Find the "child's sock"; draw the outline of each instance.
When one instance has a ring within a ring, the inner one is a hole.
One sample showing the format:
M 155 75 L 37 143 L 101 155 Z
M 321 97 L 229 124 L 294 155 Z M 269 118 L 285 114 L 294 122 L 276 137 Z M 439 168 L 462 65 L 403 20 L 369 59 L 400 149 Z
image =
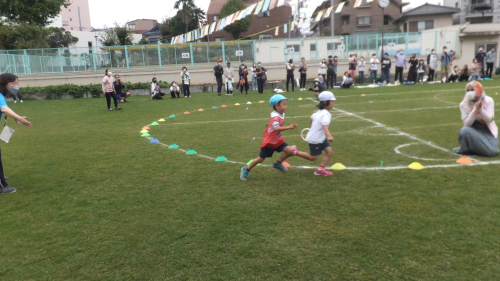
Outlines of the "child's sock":
M 324 170 L 326 168 L 323 166 L 319 166 L 320 171 L 321 170 Z
M 278 165 L 281 164 L 283 163 L 281 162 L 278 160 L 274 163 Z
M 248 173 L 250 171 L 246 165 L 244 168 Z

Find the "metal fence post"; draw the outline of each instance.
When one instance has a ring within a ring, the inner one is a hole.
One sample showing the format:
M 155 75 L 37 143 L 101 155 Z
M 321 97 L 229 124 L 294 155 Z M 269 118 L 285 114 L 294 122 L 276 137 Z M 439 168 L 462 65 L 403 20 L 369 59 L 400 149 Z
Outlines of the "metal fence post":
M 288 47 L 287 43 L 287 39 L 285 38 L 284 42 L 285 46 L 284 50 L 287 49 L 288 49 Z M 287 51 L 285 54 L 285 61 L 288 61 L 288 50 Z
M 407 31 L 405 40 L 406 42 L 406 49 L 405 47 L 406 52 L 408 52 L 408 48 L 409 38 L 409 34 Z
M 253 59 L 254 63 L 257 62 L 256 47 L 256 42 L 254 38 L 253 43 L 253 49 L 254 53 L 253 57 L 254 57 Z
M 316 60 L 319 60 L 319 47 L 318 43 L 318 39 L 317 35 L 315 39 L 316 43 Z
M 207 65 L 211 64 L 210 63 L 209 50 L 209 43 L 208 42 L 206 43 L 207 47 Z
M 225 66 L 226 62 L 225 51 L 225 45 L 223 41 L 222 43 L 222 53 L 223 63 Z
M 378 54 L 379 48 L 379 36 L 377 32 L 376 39 L 376 52 L 375 52 L 378 56 L 379 52 Z M 383 43 L 382 41 L 382 45 L 383 47 Z
M 345 48 L 345 57 L 343 58 L 349 57 L 349 35 L 346 35 L 346 38 L 345 43 L 346 41 Z
M 162 45 L 158 44 L 158 54 L 159 66 L 160 70 L 162 68 L 161 55 L 161 50 L 160 46 Z
M 435 46 L 434 48 L 437 52 L 437 31 L 435 31 Z
M 125 57 L 127 70 L 128 70 L 130 69 L 129 64 L 128 51 L 128 47 L 126 44 L 125 49 Z
M 97 57 L 96 49 L 93 45 L 91 48 L 92 48 L 92 55 L 93 53 L 92 60 L 94 72 L 97 72 L 96 63 L 96 58 L 97 60 L 96 55 Z
M 141 47 L 142 52 L 143 68 L 145 68 L 145 64 L 144 51 L 144 46 Z
M 188 44 L 190 44 L 190 52 L 191 62 L 191 66 L 194 67 L 194 60 L 193 53 L 193 49 L 192 44 L 193 44 L 192 42 Z
M 23 61 L 24 63 L 23 62 L 25 69 L 25 74 L 26 74 L 30 75 L 31 73 L 31 68 L 29 62 L 29 57 L 28 57 L 26 49 L 24 49 Z
M 61 49 L 59 48 L 58 47 L 58 52 L 60 65 L 60 69 L 61 73 L 65 73 L 64 72 L 62 61 Z

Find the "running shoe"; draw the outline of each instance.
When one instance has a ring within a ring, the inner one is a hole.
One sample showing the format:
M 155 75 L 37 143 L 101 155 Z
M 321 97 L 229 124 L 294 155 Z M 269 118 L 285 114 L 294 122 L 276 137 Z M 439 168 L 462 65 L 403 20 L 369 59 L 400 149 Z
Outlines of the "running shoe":
M 115 107 L 115 110 L 121 110 L 123 108 L 117 107 Z
M 273 168 L 277 169 L 283 172 L 284 173 L 285 173 L 289 170 L 281 163 L 275 162 L 273 164 Z
M 453 152 L 457 154 L 459 154 L 460 150 L 461 147 L 455 147 L 454 149 L 453 147 Z
M 12 193 L 17 191 L 17 189 L 16 188 L 8 187 L 0 187 L 0 194 L 5 193 Z
M 23 100 L 20 100 L 21 103 L 23 103 Z
M 241 170 L 240 176 L 240 180 L 244 182 L 246 182 L 248 177 L 249 171 L 245 168 L 247 167 L 243 167 Z
M 113 109 L 111 108 L 109 108 L 108 111 L 113 111 Z
M 293 156 L 296 156 L 298 152 L 298 150 L 296 146 L 294 145 L 291 146 L 291 147 L 293 150 L 294 151 Z
M 14 100 L 14 103 L 17 103 L 17 100 Z
M 325 169 L 321 169 L 317 168 L 315 171 L 314 175 L 315 173 L 315 175 L 328 176 L 332 175 L 332 172 L 326 171 Z

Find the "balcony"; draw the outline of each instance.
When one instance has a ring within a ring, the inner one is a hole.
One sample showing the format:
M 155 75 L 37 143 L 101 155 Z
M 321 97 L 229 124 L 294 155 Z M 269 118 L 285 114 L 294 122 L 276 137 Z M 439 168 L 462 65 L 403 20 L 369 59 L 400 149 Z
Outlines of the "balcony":
M 492 8 L 488 10 L 482 11 L 476 11 L 475 8 L 479 5 L 484 5 L 482 4 L 475 4 L 467 5 L 466 12 L 466 16 L 469 17 L 477 17 L 482 16 L 483 11 L 484 13 L 484 15 L 488 15 L 493 14 L 494 10 L 494 4 L 491 3 L 491 0 L 490 2 L 486 2 L 484 3 L 489 4 Z
M 351 33 L 351 29 L 350 25 L 342 25 L 340 29 L 342 35 L 350 35 Z
M 351 15 L 351 12 L 352 8 L 346 5 L 342 8 L 340 15 L 343 16 L 347 16 Z M 333 9 L 332 12 L 334 12 Z

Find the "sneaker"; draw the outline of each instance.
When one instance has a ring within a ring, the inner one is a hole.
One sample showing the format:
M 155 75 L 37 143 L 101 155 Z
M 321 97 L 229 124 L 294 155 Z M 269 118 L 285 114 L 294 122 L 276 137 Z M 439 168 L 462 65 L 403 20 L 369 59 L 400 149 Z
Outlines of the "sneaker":
M 151 99 L 154 100 L 155 95 L 151 95 Z
M 8 187 L 0 187 L 0 194 L 5 193 L 12 193 L 17 191 L 17 189 L 16 188 Z
M 294 151 L 293 156 L 296 156 L 298 152 L 298 150 L 296 146 L 294 145 L 291 146 L 291 147 L 293 150 Z
M 324 169 L 320 169 L 318 168 L 316 169 L 314 174 L 317 175 L 328 176 L 332 175 L 332 172 L 327 171 Z
M 273 164 L 273 168 L 277 169 L 283 172 L 284 173 L 285 173 L 289 170 L 281 163 L 275 162 Z
M 14 103 L 17 103 L 17 100 L 14 100 Z
M 245 168 L 247 167 L 243 167 L 241 170 L 240 176 L 240 180 L 244 182 L 246 182 L 248 177 L 249 171 Z
M 23 103 L 23 100 L 20 100 L 21 103 Z
M 117 107 L 115 107 L 115 110 L 121 110 L 123 108 Z
M 109 108 L 108 111 L 113 111 L 113 109 L 111 108 Z
M 453 152 L 459 154 L 460 148 L 461 147 L 455 147 L 454 149 L 453 147 Z
M 187 96 L 184 96 L 184 98 L 187 98 Z
M 226 95 L 227 96 L 229 96 L 228 92 Z

